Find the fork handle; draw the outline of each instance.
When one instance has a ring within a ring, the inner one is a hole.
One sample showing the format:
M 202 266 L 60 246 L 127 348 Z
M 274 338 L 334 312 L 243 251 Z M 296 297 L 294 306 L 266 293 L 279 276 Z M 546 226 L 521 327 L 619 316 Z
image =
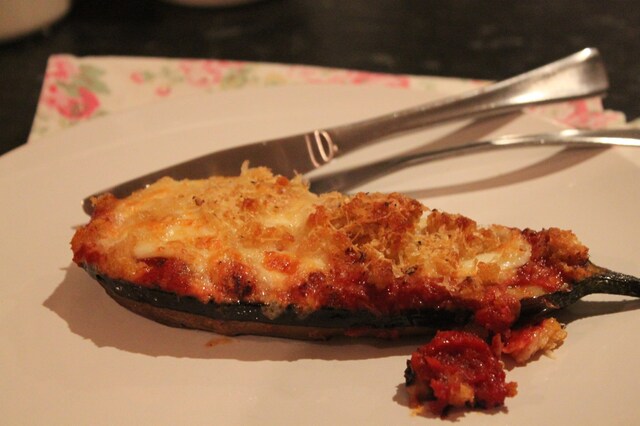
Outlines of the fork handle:
M 473 142 L 440 149 L 399 156 L 339 172 L 325 175 L 310 179 L 311 190 L 317 193 L 333 191 L 343 191 L 372 180 L 382 175 L 413 165 L 468 154 L 482 152 L 495 149 L 509 148 L 521 146 L 564 146 L 586 148 L 609 146 L 615 145 L 640 147 L 640 129 L 628 128 L 630 129 L 610 129 L 589 131 L 570 129 L 557 133 L 504 136 L 492 140 Z

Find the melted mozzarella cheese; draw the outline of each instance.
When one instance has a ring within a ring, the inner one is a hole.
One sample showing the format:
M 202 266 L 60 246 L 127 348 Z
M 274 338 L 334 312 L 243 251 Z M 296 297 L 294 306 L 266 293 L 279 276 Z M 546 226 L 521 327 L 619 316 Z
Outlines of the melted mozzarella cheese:
M 335 193 L 318 196 L 310 192 L 300 178 L 290 180 L 275 176 L 263 168 L 244 169 L 238 178 L 215 177 L 207 180 L 177 181 L 165 178 L 123 200 L 99 199 L 98 215 L 74 237 L 74 252 L 84 239 L 104 255 L 100 268 L 113 277 L 134 280 L 150 267 L 144 261 L 150 258 L 176 258 L 189 267 L 191 284 L 196 294 L 204 299 L 214 297 L 222 279 L 218 276 L 222 266 L 235 267 L 242 264 L 244 279 L 256 286 L 260 295 L 264 298 L 305 282 L 311 274 L 340 275 L 334 260 L 352 256 L 355 263 L 365 262 L 371 280 L 378 286 L 389 285 L 390 280 L 401 279 L 404 275 L 417 273 L 429 278 L 443 278 L 443 285 L 454 288 L 467 278 L 480 275 L 486 281 L 496 282 L 510 278 L 531 257 L 531 247 L 520 231 L 500 226 L 481 228 L 468 218 L 429 210 L 415 201 L 399 195 L 361 194 L 351 197 Z
M 472 276 L 477 274 L 479 264 L 486 264 L 495 265 L 500 271 L 499 276 L 499 280 L 503 280 L 512 276 L 518 268 L 526 264 L 529 260 L 531 256 L 531 247 L 529 243 L 519 235 L 515 235 L 514 238 L 507 239 L 498 247 L 494 250 L 479 253 L 472 257 L 463 259 L 460 261 L 459 275 L 464 276 Z

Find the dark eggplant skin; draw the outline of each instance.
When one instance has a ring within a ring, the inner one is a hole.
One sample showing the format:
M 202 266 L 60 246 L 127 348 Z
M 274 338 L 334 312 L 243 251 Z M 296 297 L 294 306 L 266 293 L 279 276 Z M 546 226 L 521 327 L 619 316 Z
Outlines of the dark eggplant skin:
M 182 296 L 156 288 L 141 286 L 124 280 L 114 279 L 99 273 L 89 267 L 85 267 L 86 271 L 103 287 L 109 296 L 128 309 L 136 313 L 170 326 L 205 329 L 223 334 L 251 334 L 278 335 L 281 327 L 283 337 L 319 340 L 340 336 L 393 338 L 408 335 L 422 335 L 431 334 L 439 329 L 465 325 L 471 321 L 473 313 L 465 310 L 455 311 L 429 309 L 405 311 L 398 315 L 382 316 L 366 310 L 353 311 L 344 309 L 324 308 L 307 313 L 300 313 L 292 306 L 288 306 L 274 315 L 269 315 L 269 307 L 262 304 L 238 303 L 234 304 L 204 303 L 194 297 Z M 236 327 L 227 330 L 226 324 L 251 324 L 255 326 L 241 327 L 241 331 L 235 331 Z
M 569 291 L 560 291 L 536 297 L 521 300 L 521 316 L 525 317 L 542 316 L 571 305 L 587 295 L 594 294 L 607 294 L 640 297 L 640 279 L 633 276 L 613 271 L 593 265 L 590 265 L 599 272 L 572 285 Z
M 194 297 L 179 295 L 156 288 L 143 286 L 123 280 L 108 277 L 89 266 L 83 265 L 84 269 L 104 288 L 108 295 L 126 308 L 140 315 L 170 326 L 201 329 L 229 335 L 252 334 L 304 339 L 323 340 L 338 336 L 392 338 L 405 336 L 433 334 L 437 330 L 461 327 L 472 322 L 474 312 L 467 310 L 422 309 L 405 311 L 395 315 L 379 315 L 373 312 L 364 310 L 353 311 L 328 307 L 305 313 L 300 312 L 292 305 L 272 314 L 268 305 L 245 303 L 223 304 L 212 302 L 204 303 Z M 588 294 L 601 293 L 640 297 L 640 279 L 600 268 L 599 272 L 573 285 L 569 291 L 563 291 L 521 300 L 521 314 L 518 322 L 540 317 L 570 305 Z

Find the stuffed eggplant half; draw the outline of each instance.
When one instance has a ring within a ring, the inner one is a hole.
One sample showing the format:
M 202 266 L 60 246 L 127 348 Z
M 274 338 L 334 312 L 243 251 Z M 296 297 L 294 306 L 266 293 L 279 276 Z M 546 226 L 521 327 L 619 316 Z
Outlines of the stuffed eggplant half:
M 638 296 L 639 280 L 597 268 L 589 261 L 588 250 L 571 232 L 553 228 L 539 231 L 517 229 L 496 225 L 482 227 L 466 217 L 427 208 L 419 202 L 399 194 L 362 193 L 350 196 L 337 193 L 313 194 L 300 177 L 292 179 L 273 175 L 268 169 L 243 167 L 239 176 L 177 181 L 166 177 L 122 200 L 106 194 L 95 199 L 91 222 L 77 230 L 72 240 L 73 260 L 95 278 L 118 303 L 139 314 L 168 325 L 202 329 L 228 335 L 253 334 L 308 339 L 324 339 L 339 335 L 390 337 L 433 332 L 438 329 L 474 324 L 492 336 L 507 333 L 525 312 L 530 315 L 567 304 L 589 292 L 610 292 Z

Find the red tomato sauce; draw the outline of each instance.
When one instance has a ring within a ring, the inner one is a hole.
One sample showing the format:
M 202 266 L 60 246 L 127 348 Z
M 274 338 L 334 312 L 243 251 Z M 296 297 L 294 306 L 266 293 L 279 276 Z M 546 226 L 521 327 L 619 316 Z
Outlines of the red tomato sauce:
M 494 354 L 487 343 L 473 334 L 460 331 L 440 331 L 429 343 L 417 349 L 411 356 L 405 376 L 408 388 L 415 387 L 419 392 L 410 393 L 416 399 L 411 403 L 421 405 L 428 401 L 428 406 L 434 413 L 444 414 L 447 408 L 454 406 L 465 406 L 491 408 L 502 405 L 506 397 L 514 397 L 517 392 L 515 383 L 505 381 L 506 376 L 501 362 Z

